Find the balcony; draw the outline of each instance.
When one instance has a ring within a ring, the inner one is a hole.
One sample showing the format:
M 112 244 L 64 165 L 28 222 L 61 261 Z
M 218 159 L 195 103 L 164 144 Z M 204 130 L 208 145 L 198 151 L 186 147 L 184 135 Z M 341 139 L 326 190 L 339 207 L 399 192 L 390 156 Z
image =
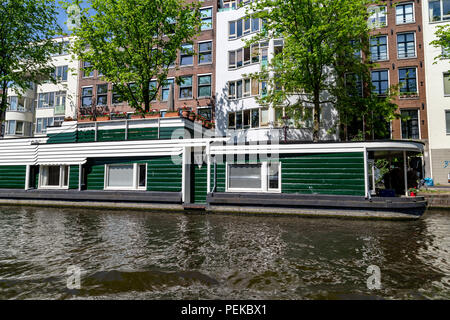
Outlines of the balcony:
M 57 105 L 56 107 L 55 105 L 54 112 L 55 116 L 58 115 L 65 115 L 65 105 Z

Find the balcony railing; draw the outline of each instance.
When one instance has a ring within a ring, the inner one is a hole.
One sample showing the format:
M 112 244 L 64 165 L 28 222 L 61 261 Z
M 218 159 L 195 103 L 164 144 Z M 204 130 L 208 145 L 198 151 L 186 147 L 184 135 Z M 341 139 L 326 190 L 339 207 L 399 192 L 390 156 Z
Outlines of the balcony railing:
M 57 115 L 64 115 L 65 113 L 65 105 L 57 105 L 56 107 L 55 105 L 54 114 Z

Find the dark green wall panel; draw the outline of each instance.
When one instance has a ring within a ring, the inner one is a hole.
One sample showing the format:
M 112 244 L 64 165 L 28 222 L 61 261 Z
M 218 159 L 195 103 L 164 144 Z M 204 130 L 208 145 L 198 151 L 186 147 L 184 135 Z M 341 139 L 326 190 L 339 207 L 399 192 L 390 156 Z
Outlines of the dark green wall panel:
M 193 172 L 194 178 L 193 176 L 194 188 L 194 203 L 199 203 L 203 204 L 206 203 L 207 189 L 207 164 L 205 163 L 204 162 L 200 169 L 199 165 L 193 164 Z
M 25 187 L 26 170 L 26 166 L 0 166 L 0 189 L 24 189 Z
M 69 189 L 78 189 L 79 177 L 79 166 L 77 165 L 72 165 L 71 167 L 70 165 L 69 178 Z
M 95 132 L 94 130 L 91 130 L 87 131 L 78 131 L 77 136 L 77 141 L 82 143 L 83 142 L 94 142 L 95 140 Z
M 94 164 L 96 165 L 91 165 L 87 167 L 87 190 L 103 190 L 104 188 L 104 164 Z
M 73 143 L 77 142 L 77 136 L 76 131 L 71 132 L 54 134 L 48 134 L 49 139 L 48 139 L 47 143 L 49 144 L 62 143 Z
M 176 157 L 179 159 L 180 164 L 174 164 L 171 156 L 166 156 L 164 157 L 156 157 L 148 160 L 147 185 L 147 191 L 153 191 L 182 192 L 182 173 L 181 156 Z
M 364 178 L 364 157 L 362 152 L 360 153 L 344 153 L 322 154 L 288 155 L 282 155 L 281 159 L 282 165 L 282 193 L 288 193 L 315 194 L 354 195 L 364 196 L 365 191 Z

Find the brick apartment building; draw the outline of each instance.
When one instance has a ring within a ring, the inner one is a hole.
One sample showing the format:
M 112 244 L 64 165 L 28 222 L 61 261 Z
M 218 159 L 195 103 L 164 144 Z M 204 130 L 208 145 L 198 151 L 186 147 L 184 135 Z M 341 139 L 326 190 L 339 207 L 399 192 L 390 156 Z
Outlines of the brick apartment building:
M 372 79 L 376 93 L 383 95 L 389 86 L 400 84 L 399 95 L 394 101 L 399 107 L 398 113 L 409 116 L 409 120 L 401 121 L 397 119 L 391 122 L 391 139 L 410 139 L 421 140 L 427 143 L 428 139 L 427 109 L 426 102 L 425 72 L 422 21 L 422 4 L 419 0 L 413 1 L 399 0 L 401 1 L 385 1 L 385 5 L 369 7 L 369 23 L 372 27 L 370 44 L 372 61 L 378 65 L 372 71 Z
M 188 47 L 189 51 L 195 51 L 196 55 L 186 55 L 179 53 L 175 64 L 179 69 L 174 68 L 168 72 L 167 85 L 161 86 L 158 99 L 151 103 L 151 109 L 161 110 L 162 116 L 167 109 L 170 85 L 174 84 L 174 92 L 175 110 L 182 107 L 188 107 L 210 119 L 214 119 L 215 95 L 215 39 L 217 4 L 217 0 L 190 0 L 190 2 L 200 1 L 203 21 L 201 34 L 194 39 L 192 48 Z M 112 84 L 101 80 L 97 70 L 85 75 L 82 70 L 79 75 L 79 99 L 78 106 L 79 114 L 85 114 L 90 106 L 95 106 L 98 110 L 111 113 L 120 112 L 131 112 L 135 111 L 125 102 L 120 102 L 115 95 Z M 183 85 L 176 84 L 175 77 L 183 77 Z M 80 69 L 81 71 L 85 62 L 80 61 Z

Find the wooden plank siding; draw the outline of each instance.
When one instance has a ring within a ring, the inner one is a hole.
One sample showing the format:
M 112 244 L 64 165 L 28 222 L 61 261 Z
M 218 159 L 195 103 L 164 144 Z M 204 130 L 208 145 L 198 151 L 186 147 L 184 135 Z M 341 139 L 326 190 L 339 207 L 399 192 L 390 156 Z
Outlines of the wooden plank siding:
M 79 177 L 79 166 L 77 165 L 71 165 L 69 171 L 69 189 L 78 189 Z
M 25 189 L 26 170 L 26 166 L 22 165 L 23 166 L 0 166 L 0 189 Z
M 193 172 L 194 192 L 193 197 L 194 203 L 203 204 L 207 203 L 206 202 L 207 190 L 207 164 L 205 163 L 204 162 L 200 169 L 199 165 L 193 164 Z
M 364 196 L 365 192 L 364 177 L 364 156 L 362 152 L 356 153 L 342 153 L 320 154 L 288 155 L 282 155 L 282 193 L 317 194 L 342 195 L 351 195 Z
M 354 153 L 306 154 L 284 154 L 280 155 L 282 178 L 281 176 L 282 193 L 345 195 L 351 195 L 364 196 L 365 192 L 364 179 L 364 156 L 362 152 Z M 225 164 L 217 164 L 216 192 L 226 192 L 226 175 Z M 212 163 L 211 168 L 211 186 L 214 186 L 214 166 Z M 249 163 L 248 158 L 244 163 Z
M 182 188 L 182 173 L 181 156 L 177 156 L 180 161 L 180 164 L 174 164 L 171 156 L 165 156 L 161 157 L 155 157 L 148 159 L 122 159 L 118 158 L 110 159 L 97 159 L 89 161 L 86 165 L 87 179 L 87 190 L 104 190 L 105 164 L 127 164 L 136 163 L 140 164 L 147 163 L 147 191 L 176 192 L 181 192 Z

